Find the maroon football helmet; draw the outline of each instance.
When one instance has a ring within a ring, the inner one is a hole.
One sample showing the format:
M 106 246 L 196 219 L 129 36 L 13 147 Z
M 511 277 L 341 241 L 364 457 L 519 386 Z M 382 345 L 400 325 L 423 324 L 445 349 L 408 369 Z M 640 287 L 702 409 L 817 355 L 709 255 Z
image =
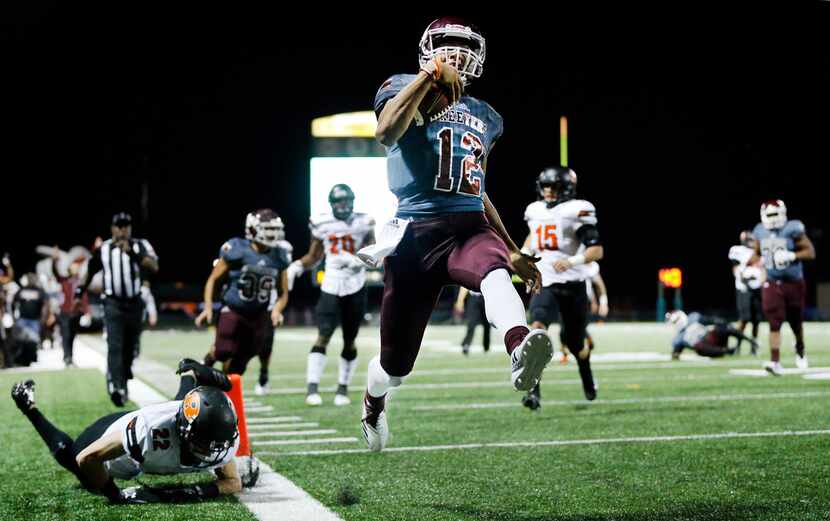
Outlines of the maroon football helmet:
M 486 50 L 485 40 L 478 28 L 459 17 L 442 17 L 429 24 L 422 36 L 419 47 L 419 61 L 422 66 L 437 56 L 443 56 L 455 65 L 465 86 L 473 78 L 479 78 L 483 72 Z

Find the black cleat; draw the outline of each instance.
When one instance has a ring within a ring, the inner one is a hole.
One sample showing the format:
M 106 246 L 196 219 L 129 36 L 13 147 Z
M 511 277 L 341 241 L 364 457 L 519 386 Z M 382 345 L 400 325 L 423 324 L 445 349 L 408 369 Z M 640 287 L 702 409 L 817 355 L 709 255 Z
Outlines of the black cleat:
M 597 393 L 595 386 L 590 388 L 586 387 L 585 386 L 584 391 L 585 396 L 588 401 L 592 401 L 596 399 Z
M 227 375 L 213 368 L 202 364 L 192 359 L 184 358 L 179 362 L 176 374 L 181 374 L 189 371 L 193 371 L 195 375 L 198 384 L 203 385 L 216 387 L 223 391 L 227 392 L 231 390 L 232 385 Z
M 25 380 L 27 381 L 17 383 L 12 387 L 11 396 L 17 406 L 24 414 L 32 410 L 35 406 L 34 389 L 36 383 L 32 380 Z
M 118 407 L 124 407 L 127 400 L 127 394 L 125 390 L 114 388 L 110 394 L 111 402 Z
M 532 411 L 536 411 L 540 409 L 541 405 L 541 400 L 540 385 L 537 383 L 522 399 L 522 405 L 526 407 Z

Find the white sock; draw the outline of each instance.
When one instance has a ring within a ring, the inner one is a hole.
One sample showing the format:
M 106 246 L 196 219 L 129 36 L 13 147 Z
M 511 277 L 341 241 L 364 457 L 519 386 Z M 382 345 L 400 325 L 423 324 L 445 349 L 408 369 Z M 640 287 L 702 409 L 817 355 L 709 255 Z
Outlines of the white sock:
M 320 380 L 325 368 L 327 359 L 326 355 L 318 352 L 312 352 L 308 354 L 307 369 L 307 373 L 306 382 L 308 383 L 319 384 Z
M 356 369 L 358 360 L 356 358 L 352 360 L 347 360 L 340 356 L 339 365 L 339 374 L 338 385 L 343 385 L 347 386 L 350 385 Z
M 517 326 L 527 326 L 527 320 L 524 305 L 521 299 L 512 283 L 510 275 L 504 268 L 494 270 L 485 276 L 480 285 L 481 292 L 485 301 L 485 308 L 487 319 L 503 334 Z
M 403 377 L 394 377 L 389 375 L 382 367 L 380 363 L 380 356 L 377 355 L 370 360 L 368 366 L 367 389 L 369 395 L 376 398 L 384 396 L 388 391 L 390 387 L 399 387 L 403 381 Z

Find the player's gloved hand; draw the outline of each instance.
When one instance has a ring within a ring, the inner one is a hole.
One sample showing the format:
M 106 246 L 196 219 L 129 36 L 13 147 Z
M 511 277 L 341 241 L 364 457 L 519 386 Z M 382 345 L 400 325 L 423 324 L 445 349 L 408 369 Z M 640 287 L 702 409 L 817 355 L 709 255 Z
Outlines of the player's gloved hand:
M 785 268 L 789 266 L 793 262 L 796 260 L 796 256 L 795 252 L 787 250 L 776 250 L 773 255 L 774 264 L 778 267 Z
M 456 67 L 452 64 L 447 62 L 446 56 L 437 56 L 423 65 L 420 69 L 428 74 L 437 84 L 443 88 L 450 99 L 451 104 L 455 104 L 459 100 L 463 93 L 464 86 Z
M 116 498 L 110 498 L 114 503 L 127 504 L 137 504 L 158 503 L 164 500 L 152 490 L 146 487 L 140 486 L 138 487 L 130 487 L 121 490 L 119 496 Z
M 344 268 L 356 274 L 361 272 L 366 266 L 357 256 L 350 254 L 349 253 L 348 258 L 344 265 Z
M 510 254 L 510 260 L 512 269 L 526 284 L 528 292 L 537 293 L 541 288 L 541 275 L 535 264 L 542 259 L 539 257 L 526 255 L 518 251 Z
M 293 288 L 294 282 L 297 277 L 301 276 L 304 271 L 305 271 L 301 261 L 297 260 L 290 264 L 286 271 L 287 274 L 288 286 L 290 292 Z

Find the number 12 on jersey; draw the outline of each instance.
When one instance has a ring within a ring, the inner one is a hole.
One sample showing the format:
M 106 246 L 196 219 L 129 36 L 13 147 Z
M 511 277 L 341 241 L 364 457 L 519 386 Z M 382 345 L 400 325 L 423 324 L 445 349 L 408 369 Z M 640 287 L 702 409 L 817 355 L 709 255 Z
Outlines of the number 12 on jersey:
M 459 181 L 455 191 L 460 194 L 476 197 L 481 197 L 481 184 L 484 173 L 479 162 L 484 156 L 484 147 L 480 139 L 471 132 L 467 131 L 461 136 L 460 148 L 471 151 L 461 159 L 461 171 Z M 439 159 L 439 171 L 435 178 L 434 189 L 446 192 L 452 192 L 456 181 L 453 176 L 453 127 L 444 127 L 437 134 L 440 142 Z

